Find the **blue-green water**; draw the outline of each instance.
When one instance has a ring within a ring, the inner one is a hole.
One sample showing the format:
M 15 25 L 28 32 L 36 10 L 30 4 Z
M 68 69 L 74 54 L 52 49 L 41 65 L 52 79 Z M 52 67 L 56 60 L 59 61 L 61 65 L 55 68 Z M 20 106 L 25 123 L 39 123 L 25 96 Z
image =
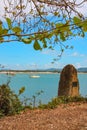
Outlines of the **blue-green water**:
M 25 86 L 26 89 L 21 98 L 24 96 L 31 98 L 34 94 L 35 96 L 35 93 L 40 91 L 42 90 L 45 92 L 39 96 L 38 95 L 37 101 L 38 99 L 37 103 L 39 100 L 39 99 L 43 102 L 41 103 L 46 103 L 52 99 L 53 97 L 57 96 L 58 88 L 58 86 L 60 74 L 37 74 L 41 77 L 39 78 L 30 78 L 30 75 L 32 74 L 24 73 L 20 73 L 22 74 L 17 74 L 13 76 L 11 76 L 11 81 L 9 85 L 10 85 L 11 89 L 17 93 L 18 93 L 19 89 L 24 86 Z M 78 74 L 78 77 L 80 85 L 80 93 L 82 96 L 86 96 L 87 94 L 87 84 L 86 86 L 87 78 L 87 74 Z M 8 76 L 5 74 L 0 74 L 0 84 L 7 83 Z

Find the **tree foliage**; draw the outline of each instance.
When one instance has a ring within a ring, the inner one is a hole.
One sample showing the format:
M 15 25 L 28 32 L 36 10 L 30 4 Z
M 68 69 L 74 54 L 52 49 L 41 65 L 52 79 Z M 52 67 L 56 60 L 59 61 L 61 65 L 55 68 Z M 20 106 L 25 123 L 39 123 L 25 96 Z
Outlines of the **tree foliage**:
M 6 42 L 17 41 L 22 42 L 26 44 L 30 44 L 32 43 L 35 50 L 41 50 L 44 48 L 46 48 L 53 49 L 54 45 L 58 44 L 59 45 L 62 52 L 63 52 L 63 47 L 68 49 L 68 45 L 65 46 L 62 42 L 66 41 L 66 40 L 76 36 L 80 36 L 83 37 L 85 36 L 85 32 L 87 32 L 87 21 L 86 17 L 81 14 L 78 10 L 82 5 L 87 3 L 87 1 L 86 0 L 82 0 L 80 3 L 78 0 L 52 0 L 54 1 L 48 0 L 3 0 L 4 2 L 4 13 L 3 18 L 5 19 L 1 19 L 0 24 L 0 43 Z

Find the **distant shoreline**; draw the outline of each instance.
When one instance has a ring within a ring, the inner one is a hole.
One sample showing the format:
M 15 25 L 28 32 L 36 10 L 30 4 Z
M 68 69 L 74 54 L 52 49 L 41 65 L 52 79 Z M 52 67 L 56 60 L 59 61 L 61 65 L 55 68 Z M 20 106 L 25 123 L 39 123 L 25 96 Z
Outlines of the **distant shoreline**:
M 61 72 L 52 72 L 46 71 L 48 72 L 42 71 L 34 71 L 36 72 L 32 71 L 30 72 L 26 71 L 28 72 L 24 71 L 0 71 L 0 74 L 10 74 L 23 73 L 36 74 L 34 73 L 39 74 L 52 74 L 50 73 L 54 74 L 59 73 Z
M 51 71 L 16 71 L 14 70 L 10 71 L 12 70 L 8 71 L 2 71 L 4 70 L 0 71 L 0 74 L 13 74 L 22 73 L 35 74 L 60 74 L 62 72 L 58 72 L 56 71 L 57 72 Z M 76 72 L 79 74 L 87 74 L 87 72 Z

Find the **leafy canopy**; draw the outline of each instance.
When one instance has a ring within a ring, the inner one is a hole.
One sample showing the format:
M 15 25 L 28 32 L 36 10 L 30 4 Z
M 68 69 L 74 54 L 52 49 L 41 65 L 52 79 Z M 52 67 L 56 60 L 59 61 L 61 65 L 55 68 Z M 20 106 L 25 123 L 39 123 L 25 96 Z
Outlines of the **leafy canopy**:
M 58 44 L 60 47 L 62 53 L 64 49 L 65 48 L 69 48 L 69 45 L 64 45 L 64 43 L 63 42 L 73 37 L 78 36 L 84 37 L 86 32 L 87 32 L 87 21 L 86 17 L 82 14 L 76 9 L 85 3 L 87 3 L 86 1 L 82 1 L 80 2 L 73 0 L 72 1 L 72 3 L 70 0 L 64 1 L 66 0 L 55 0 L 53 1 L 49 0 L 43 1 L 45 0 L 24 0 L 26 1 L 20 0 L 16 0 L 18 1 L 12 0 L 3 0 L 4 2 L 4 16 L 3 14 L 4 19 L 5 20 L 1 19 L 0 24 L 0 43 L 7 42 L 17 41 L 22 42 L 26 44 L 33 44 L 33 48 L 36 50 L 41 50 L 44 48 L 46 48 L 53 49 L 54 45 Z

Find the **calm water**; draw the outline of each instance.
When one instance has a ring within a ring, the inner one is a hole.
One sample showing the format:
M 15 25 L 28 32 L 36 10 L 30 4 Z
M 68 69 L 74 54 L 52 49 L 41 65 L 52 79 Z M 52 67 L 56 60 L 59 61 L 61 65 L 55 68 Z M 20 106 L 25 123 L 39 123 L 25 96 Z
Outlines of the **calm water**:
M 17 93 L 18 93 L 18 91 L 21 87 L 25 86 L 26 90 L 23 94 L 22 97 L 19 98 L 22 98 L 24 96 L 31 98 L 34 94 L 35 96 L 35 93 L 40 91 L 42 90 L 45 92 L 39 96 L 38 95 L 37 101 L 38 103 L 39 99 L 43 102 L 41 103 L 46 103 L 52 99 L 53 97 L 57 96 L 58 89 L 58 85 L 60 74 L 37 74 L 41 77 L 39 78 L 30 78 L 30 74 L 22 73 L 24 74 L 17 74 L 13 76 L 11 76 L 11 80 L 10 85 L 11 89 Z M 87 84 L 86 86 L 87 78 L 87 74 L 78 74 L 79 81 L 80 85 L 80 93 L 82 96 L 86 96 L 87 94 Z M 7 82 L 8 76 L 5 74 L 0 74 L 0 84 L 6 83 Z

